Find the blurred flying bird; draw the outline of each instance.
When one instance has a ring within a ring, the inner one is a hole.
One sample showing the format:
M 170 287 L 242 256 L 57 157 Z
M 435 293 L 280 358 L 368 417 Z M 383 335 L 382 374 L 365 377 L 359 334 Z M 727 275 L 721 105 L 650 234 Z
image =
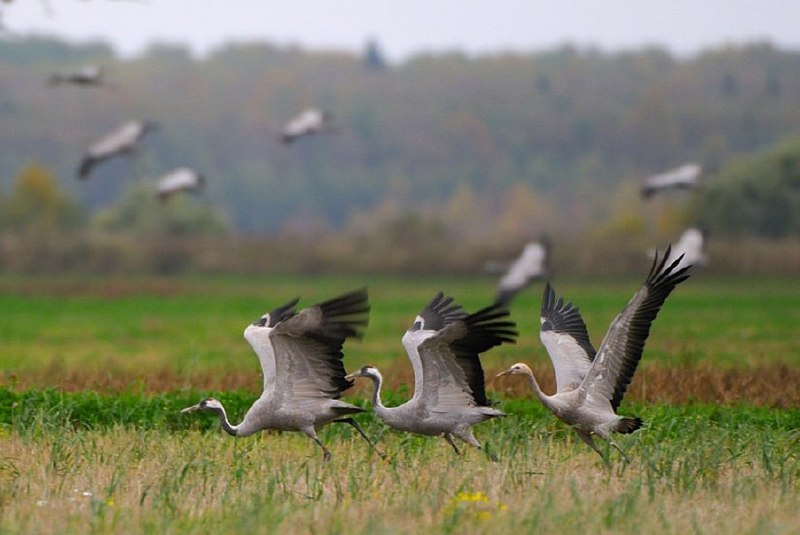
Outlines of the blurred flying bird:
M 518 363 L 497 375 L 524 375 L 542 403 L 560 419 L 572 427 L 580 438 L 604 458 L 603 453 L 594 441 L 593 434 L 607 441 L 629 459 L 612 438 L 611 432 L 631 433 L 641 427 L 642 419 L 620 416 L 616 413 L 641 358 L 651 325 L 665 300 L 677 284 L 687 279 L 689 266 L 678 268 L 681 258 L 667 264 L 671 251 L 669 247 L 661 260 L 656 255 L 645 283 L 611 324 L 597 352 L 593 348 L 584 322 L 577 308 L 557 297 L 549 283 L 545 286 L 542 304 L 540 338 L 551 359 L 556 374 L 557 392 L 551 396 L 542 392 L 530 368 L 525 363 Z
M 57 73 L 50 76 L 49 81 L 51 85 L 71 84 L 83 86 L 100 86 L 103 82 L 103 71 L 100 66 L 92 65 L 86 65 L 76 71 L 70 72 Z
M 527 244 L 518 258 L 511 263 L 508 269 L 498 282 L 495 300 L 499 304 L 507 306 L 518 293 L 535 281 L 549 275 L 548 263 L 551 246 L 548 238 L 542 238 L 541 240 Z
M 700 267 L 706 266 L 708 262 L 708 255 L 706 250 L 707 232 L 703 229 L 694 227 L 690 227 L 683 232 L 678 241 L 672 249 L 670 256 L 665 262 L 671 263 L 681 255 L 683 258 L 679 266 L 686 266 L 688 265 Z M 655 256 L 655 251 L 650 251 L 650 257 Z
M 646 199 L 651 197 L 660 192 L 671 189 L 691 189 L 697 186 L 698 180 L 702 171 L 701 165 L 693 163 L 689 163 L 661 174 L 651 175 L 644 180 L 641 186 L 641 196 Z
M 288 121 L 284 127 L 281 134 L 281 141 L 287 144 L 291 143 L 302 137 L 310 135 L 331 129 L 331 117 L 329 113 L 320 110 L 316 108 L 307 108 Z
M 369 309 L 367 290 L 355 291 L 296 312 L 297 298 L 266 314 L 245 329 L 244 336 L 258 356 L 263 374 L 263 393 L 253 404 L 238 425 L 231 425 L 221 402 L 212 398 L 203 399 L 196 405 L 182 409 L 183 413 L 204 410 L 216 413 L 224 430 L 233 437 L 244 437 L 266 429 L 303 432 L 322 448 L 326 462 L 330 457 L 330 452 L 319 439 L 316 429 L 331 422 L 346 423 L 354 427 L 363 438 L 373 445 L 360 427 L 349 415 L 365 411 L 339 399 L 342 393 L 352 386 L 353 382 L 345 378 L 342 349 L 345 339 L 361 336 L 361 328 L 367 325 Z
M 199 192 L 205 183 L 205 177 L 193 169 L 186 167 L 181 167 L 174 170 L 160 178 L 157 185 L 157 192 L 159 199 L 165 200 L 180 192 Z
M 371 379 L 374 385 L 372 400 L 376 415 L 392 429 L 431 436 L 442 436 L 459 453 L 454 437 L 481 449 L 481 445 L 474 437 L 471 429 L 473 425 L 505 414 L 491 407 L 485 394 L 484 377 L 479 355 L 487 350 L 504 342 L 514 342 L 517 335 L 514 322 L 506 320 L 509 311 L 495 304 L 468 316 L 450 297 L 444 297 L 440 291 L 416 318 L 412 326 L 401 339 L 412 365 L 415 380 L 413 397 L 398 407 L 385 407 L 381 400 L 382 376 L 376 367 L 368 365 L 345 378 L 365 377 Z
M 137 150 L 139 141 L 149 132 L 156 129 L 155 123 L 148 121 L 129 121 L 96 142 L 88 148 L 79 167 L 78 174 L 81 179 L 87 179 L 92 169 L 100 163 L 116 156 L 132 154 Z

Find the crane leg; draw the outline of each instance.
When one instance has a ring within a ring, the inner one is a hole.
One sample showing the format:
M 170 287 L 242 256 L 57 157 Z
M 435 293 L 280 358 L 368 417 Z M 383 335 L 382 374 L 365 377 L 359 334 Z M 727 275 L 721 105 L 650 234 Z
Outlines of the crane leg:
M 357 422 L 353 419 L 348 417 L 349 418 L 342 418 L 332 421 L 335 423 L 346 423 L 354 427 L 359 434 L 367 441 L 371 448 L 375 450 L 382 459 L 386 457 L 384 453 L 379 450 L 375 444 L 371 441 Z
M 631 463 L 630 459 L 621 448 L 613 439 L 609 438 L 609 442 L 612 446 L 618 450 L 627 463 Z
M 485 450 L 481 444 L 477 440 L 474 436 L 471 429 L 467 426 L 466 430 L 460 430 L 460 432 L 454 433 L 456 437 L 470 444 L 476 448 L 484 452 L 487 456 L 492 462 L 498 462 L 499 460 L 496 455 Z
M 309 429 L 303 429 L 302 431 L 313 440 L 318 445 L 322 448 L 323 452 L 323 459 L 326 463 L 330 460 L 331 456 L 330 452 L 321 441 L 318 437 L 314 428 L 312 427 Z
M 445 433 L 442 435 L 447 442 L 451 445 L 454 450 L 456 454 L 460 455 L 461 453 L 453 439 L 453 436 L 449 433 Z
M 595 443 L 591 433 L 575 429 L 576 433 L 580 439 L 588 445 L 597 453 L 602 457 L 604 457 L 602 450 Z

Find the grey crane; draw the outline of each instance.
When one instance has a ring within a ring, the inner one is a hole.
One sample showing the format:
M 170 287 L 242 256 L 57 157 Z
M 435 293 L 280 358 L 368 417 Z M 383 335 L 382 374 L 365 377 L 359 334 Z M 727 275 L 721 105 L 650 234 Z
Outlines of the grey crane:
M 628 460 L 627 456 L 611 437 L 612 432 L 627 434 L 639 429 L 642 424 L 641 418 L 620 416 L 616 413 L 641 358 L 651 325 L 665 300 L 677 284 L 687 279 L 689 266 L 678 268 L 682 258 L 666 264 L 671 252 L 669 247 L 662 258 L 655 257 L 646 281 L 611 324 L 597 352 L 593 347 L 578 308 L 557 298 L 549 283 L 545 286 L 541 312 L 540 338 L 551 359 L 556 374 L 557 392 L 551 396 L 542 392 L 530 368 L 525 363 L 518 363 L 497 375 L 521 375 L 527 378 L 541 402 L 561 420 L 571 426 L 582 440 L 603 457 L 603 453 L 594 441 L 593 434 L 607 441 Z
M 381 420 L 393 429 L 431 436 L 441 436 L 459 453 L 454 437 L 466 442 L 479 449 L 483 449 L 472 433 L 471 426 L 489 419 L 505 415 L 502 411 L 492 408 L 485 394 L 484 377 L 479 355 L 487 350 L 504 342 L 515 342 L 515 323 L 507 320 L 508 311 L 496 303 L 469 315 L 440 291 L 423 310 L 402 338 L 402 343 L 412 364 L 415 380 L 413 397 L 398 407 L 385 407 L 381 401 L 382 375 L 376 367 L 368 365 L 345 377 L 349 379 L 364 377 L 372 380 L 374 388 L 372 398 L 374 411 Z
M 160 200 L 166 200 L 178 193 L 183 192 L 199 192 L 205 183 L 205 177 L 200 173 L 193 169 L 186 167 L 180 167 L 168 173 L 160 178 L 157 185 L 157 194 Z
M 287 145 L 302 137 L 328 130 L 331 128 L 331 115 L 316 108 L 306 108 L 287 122 L 283 128 L 281 134 L 281 141 Z
M 678 241 L 673 248 L 671 255 L 667 261 L 670 262 L 679 256 L 683 256 L 682 265 L 689 265 L 702 267 L 707 265 L 708 261 L 708 255 L 706 250 L 707 232 L 704 228 L 691 227 L 684 230 Z
M 78 174 L 81 179 L 87 179 L 92 169 L 100 163 L 117 156 L 133 153 L 138 147 L 139 141 L 148 133 L 156 129 L 156 123 L 149 121 L 134 121 L 127 122 L 121 126 L 97 141 L 88 148 L 79 167 Z
M 696 187 L 699 178 L 702 172 L 702 168 L 699 164 L 693 163 L 688 163 L 677 168 L 658 174 L 648 176 L 643 182 L 641 186 L 641 196 L 646 199 L 651 197 L 660 192 L 672 189 L 691 189 Z
M 495 299 L 497 303 L 508 306 L 513 298 L 521 291 L 535 281 L 548 276 L 549 272 L 549 256 L 551 247 L 549 239 L 543 238 L 538 241 L 528 242 L 518 258 L 512 262 L 497 284 L 496 295 Z
M 103 69 L 96 65 L 86 65 L 75 71 L 56 73 L 50 76 L 49 81 L 51 85 L 71 84 L 81 86 L 98 86 L 103 84 Z
M 212 398 L 204 399 L 197 404 L 183 409 L 183 413 L 201 410 L 217 413 L 223 430 L 235 437 L 244 437 L 266 429 L 302 432 L 311 438 L 324 451 L 324 460 L 329 460 L 331 454 L 318 437 L 316 429 L 331 422 L 346 423 L 354 427 L 363 438 L 373 445 L 361 428 L 350 416 L 365 410 L 339 399 L 343 392 L 352 386 L 353 382 L 345 378 L 342 347 L 346 339 L 361 336 L 361 329 L 368 323 L 369 303 L 366 289 L 355 291 L 296 312 L 297 298 L 265 314 L 245 329 L 244 336 L 259 358 L 263 376 L 263 393 L 253 404 L 238 425 L 231 425 L 221 402 Z

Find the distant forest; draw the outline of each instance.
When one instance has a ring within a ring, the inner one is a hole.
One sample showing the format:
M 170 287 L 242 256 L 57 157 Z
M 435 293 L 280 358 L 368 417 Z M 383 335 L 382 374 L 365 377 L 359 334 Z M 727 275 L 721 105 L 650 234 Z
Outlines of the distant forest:
M 223 212 L 237 231 L 266 234 L 288 226 L 341 228 L 358 212 L 367 212 L 384 202 L 436 205 L 452 198 L 460 189 L 497 204 L 503 193 L 520 184 L 564 212 L 593 212 L 624 184 L 637 183 L 644 175 L 696 160 L 712 174 L 734 156 L 760 151 L 797 132 L 800 121 L 800 54 L 763 45 L 713 50 L 688 59 L 678 59 L 659 49 L 611 54 L 568 47 L 527 55 L 515 54 L 475 57 L 456 54 L 420 56 L 383 69 L 367 68 L 364 58 L 343 53 L 321 53 L 261 44 L 229 45 L 200 60 L 181 47 L 155 46 L 138 59 L 120 61 L 106 44 L 76 45 L 49 39 L 0 41 L 0 183 L 6 192 L 14 176 L 33 161 L 53 171 L 60 186 L 92 211 L 117 202 L 137 176 L 155 176 L 179 165 L 194 166 L 208 177 L 207 198 Z M 105 164 L 86 183 L 77 181 L 75 171 L 86 146 L 128 119 L 156 119 L 162 128 L 147 141 L 137 166 L 121 161 Z M 305 106 L 315 105 L 333 114 L 337 130 L 284 147 L 277 138 L 282 123 Z M 50 87 L 46 82 L 50 74 L 94 63 L 105 67 L 110 88 Z

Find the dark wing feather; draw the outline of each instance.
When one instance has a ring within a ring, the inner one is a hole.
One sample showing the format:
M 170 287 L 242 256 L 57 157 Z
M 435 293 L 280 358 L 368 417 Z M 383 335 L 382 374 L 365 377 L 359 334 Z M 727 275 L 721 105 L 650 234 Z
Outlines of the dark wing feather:
M 440 290 L 426 306 L 419 315 L 424 321 L 423 329 L 437 331 L 454 322 L 467 316 L 467 313 L 463 311 L 460 305 L 453 303 L 453 297 L 446 297 Z
M 589 361 L 593 361 L 596 354 L 596 350 L 591 343 L 587 328 L 578 307 L 573 306 L 571 302 L 565 304 L 563 298 L 557 298 L 554 290 L 548 281 L 545 286 L 540 314 L 541 320 L 541 332 L 550 330 L 570 335 L 586 354 Z
M 266 316 L 268 320 L 267 326 L 274 327 L 279 323 L 284 322 L 296 314 L 295 307 L 299 301 L 299 298 L 296 298 L 280 306 L 269 312 Z
M 352 386 L 354 382 L 345 379 L 342 348 L 346 338 L 363 336 L 363 329 L 368 323 L 369 304 L 367 290 L 361 289 L 307 308 L 292 316 L 275 327 L 275 335 L 281 335 L 274 340 L 278 368 L 287 371 L 280 376 L 288 381 L 296 392 L 311 392 L 315 395 L 319 394 L 330 399 L 338 399 L 345 390 Z M 289 373 L 289 369 L 302 370 L 302 373 Z M 292 358 L 296 362 L 281 362 Z
M 500 304 L 493 304 L 465 317 L 463 321 L 466 327 L 466 334 L 450 344 L 457 364 L 464 371 L 465 379 L 478 406 L 486 406 L 490 404 L 486 396 L 484 374 L 480 360 L 479 355 L 491 348 L 506 342 L 515 343 L 518 335 L 515 322 L 503 319 L 509 316 L 508 310 Z
M 593 365 L 581 387 L 589 395 L 608 400 L 615 411 L 619 406 L 641 358 L 646 340 L 649 335 L 651 325 L 664 302 L 675 286 L 689 277 L 687 272 L 691 265 L 675 270 L 683 256 L 666 266 L 666 261 L 670 255 L 671 250 L 669 246 L 661 259 L 656 255 L 645 283 L 612 323 L 601 345 Z

